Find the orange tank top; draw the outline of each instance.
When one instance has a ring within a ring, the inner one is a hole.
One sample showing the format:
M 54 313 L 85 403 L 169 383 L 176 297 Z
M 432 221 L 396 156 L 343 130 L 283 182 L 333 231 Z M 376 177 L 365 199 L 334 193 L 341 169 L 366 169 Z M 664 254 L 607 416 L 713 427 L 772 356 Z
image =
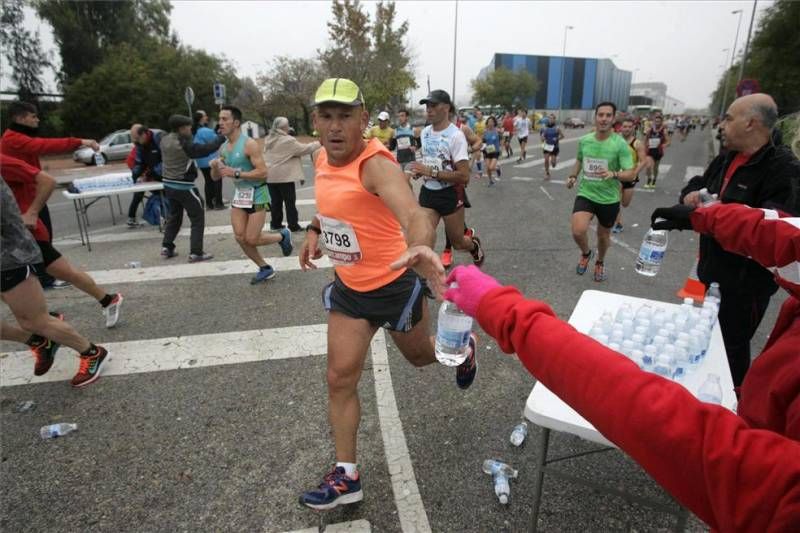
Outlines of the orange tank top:
M 396 162 L 394 157 L 378 139 L 371 139 L 357 159 L 342 168 L 329 164 L 325 148 L 321 150 L 316 162 L 315 197 L 322 230 L 320 237 L 320 246 L 334 263 L 336 274 L 347 287 L 359 292 L 366 292 L 385 286 L 402 275 L 405 270 L 393 271 L 388 267 L 406 251 L 407 246 L 401 225 L 392 212 L 377 195 L 369 192 L 363 187 L 361 179 L 361 167 L 366 160 L 378 154 Z

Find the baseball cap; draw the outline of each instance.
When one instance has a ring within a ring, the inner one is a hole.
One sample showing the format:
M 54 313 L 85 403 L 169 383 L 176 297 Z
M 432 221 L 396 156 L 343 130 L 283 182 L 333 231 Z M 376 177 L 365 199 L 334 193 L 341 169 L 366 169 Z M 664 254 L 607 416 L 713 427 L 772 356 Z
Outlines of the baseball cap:
M 168 120 L 168 124 L 171 130 L 176 130 L 183 126 L 191 126 L 193 123 L 190 117 L 178 114 L 175 114 L 170 116 Z
M 419 104 L 424 105 L 429 103 L 433 104 L 444 103 L 448 104 L 452 106 L 450 96 L 446 91 L 442 90 L 434 90 L 429 93 L 424 99 L 420 100 Z
M 314 105 L 319 105 L 325 103 L 336 103 L 351 106 L 365 105 L 363 94 L 357 84 L 350 80 L 345 78 L 330 78 L 323 81 L 321 85 L 317 89 L 314 100 Z
M 378 120 L 381 121 L 386 121 L 390 120 L 390 116 L 387 111 L 383 111 L 378 114 Z

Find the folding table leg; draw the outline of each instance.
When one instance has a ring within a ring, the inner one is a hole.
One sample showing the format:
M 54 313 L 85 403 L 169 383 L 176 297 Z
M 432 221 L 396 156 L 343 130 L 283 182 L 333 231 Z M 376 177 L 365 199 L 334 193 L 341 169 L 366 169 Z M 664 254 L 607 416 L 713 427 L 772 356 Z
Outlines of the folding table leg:
M 542 427 L 539 439 L 539 446 L 536 464 L 537 468 L 534 486 L 534 498 L 532 514 L 529 529 L 530 533 L 536 532 L 538 527 L 538 518 L 541 505 L 541 501 L 545 469 L 549 444 L 550 433 L 550 429 Z
M 73 204 L 75 211 L 76 216 L 76 220 L 78 224 L 79 233 L 81 240 L 81 245 L 86 245 L 86 242 L 84 238 L 84 230 L 81 215 L 80 213 L 79 200 L 73 198 Z
M 124 216 L 124 214 L 123 209 L 121 204 L 120 195 L 118 194 L 116 195 L 115 195 L 117 200 L 119 211 L 120 216 Z
M 84 200 L 81 199 L 81 211 L 83 218 L 84 226 L 86 237 L 87 250 L 91 252 L 91 247 L 89 235 L 89 229 L 88 208 Z
M 110 194 L 107 198 L 109 202 L 110 210 L 112 218 L 112 225 L 116 225 L 115 215 L 113 205 L 113 201 L 111 197 L 111 195 Z

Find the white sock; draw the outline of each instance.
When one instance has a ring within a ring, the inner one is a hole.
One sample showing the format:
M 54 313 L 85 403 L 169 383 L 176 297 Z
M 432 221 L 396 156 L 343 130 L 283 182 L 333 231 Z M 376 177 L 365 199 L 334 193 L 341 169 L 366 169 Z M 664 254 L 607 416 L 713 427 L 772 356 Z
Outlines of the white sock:
M 357 470 L 357 465 L 354 463 L 336 462 L 336 467 L 340 467 L 344 468 L 345 472 L 348 477 L 352 477 L 356 474 Z

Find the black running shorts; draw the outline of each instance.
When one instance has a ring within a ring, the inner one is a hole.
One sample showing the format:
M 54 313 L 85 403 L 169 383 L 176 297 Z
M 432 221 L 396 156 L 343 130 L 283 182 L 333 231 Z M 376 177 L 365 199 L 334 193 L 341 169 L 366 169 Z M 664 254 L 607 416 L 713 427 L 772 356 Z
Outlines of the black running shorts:
M 31 266 L 24 266 L 3 271 L 2 272 L 0 278 L 0 292 L 4 293 L 11 290 L 21 283 L 25 281 L 31 274 L 35 274 L 35 267 Z
M 611 204 L 600 204 L 581 196 L 577 196 L 574 203 L 573 212 L 588 212 L 594 214 L 597 218 L 600 225 L 606 228 L 610 228 L 614 225 L 620 209 L 620 203 L 618 202 Z
M 62 256 L 60 252 L 54 248 L 50 242 L 44 241 L 36 241 L 41 251 L 43 259 L 43 270 L 48 267 Z
M 374 326 L 393 331 L 409 332 L 422 318 L 424 294 L 427 284 L 412 270 L 408 269 L 399 278 L 380 288 L 366 292 L 359 292 L 347 287 L 337 275 L 334 281 L 326 286 L 322 293 L 323 303 L 327 312 L 336 311 L 353 318 L 367 320 Z
M 433 190 L 423 186 L 420 191 L 419 198 L 420 206 L 426 208 L 434 210 L 441 216 L 447 216 L 452 214 L 464 207 L 468 207 L 468 202 L 464 186 L 460 184 L 438 190 Z

